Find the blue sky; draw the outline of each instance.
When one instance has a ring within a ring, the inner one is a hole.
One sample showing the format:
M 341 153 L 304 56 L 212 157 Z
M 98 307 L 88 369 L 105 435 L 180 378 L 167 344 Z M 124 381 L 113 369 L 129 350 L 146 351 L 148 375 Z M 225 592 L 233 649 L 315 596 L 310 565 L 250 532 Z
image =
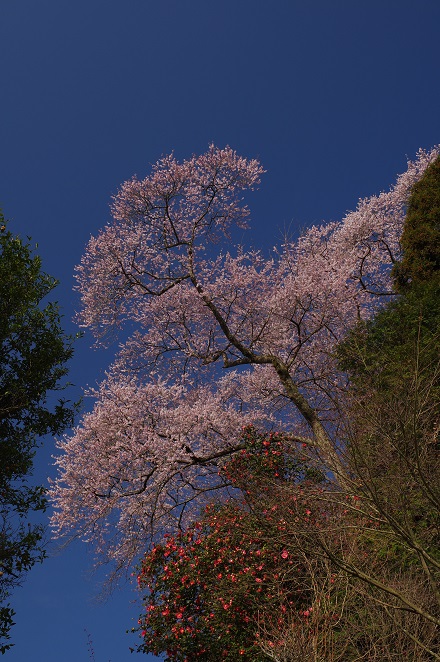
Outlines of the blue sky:
M 131 174 L 145 175 L 150 164 L 173 149 L 179 159 L 204 151 L 211 141 L 220 146 L 228 144 L 245 156 L 259 158 L 267 171 L 259 191 L 249 199 L 253 220 L 248 242 L 264 249 L 278 243 L 287 227 L 293 232 L 315 221 L 340 219 L 361 198 L 388 188 L 420 146 L 428 148 L 440 142 L 440 99 L 438 42 L 440 11 L 439 0 L 232 0 L 75 0 L 0 0 L 0 203 L 13 231 L 37 242 L 45 270 L 62 281 L 55 294 L 62 307 L 67 331 L 76 332 L 71 320 L 79 301 L 72 291 L 74 269 L 89 238 L 109 220 L 109 198 Z M 134 588 L 128 584 L 117 589 L 104 601 L 97 601 L 104 572 L 92 575 L 93 554 L 77 541 L 64 549 L 51 542 L 49 560 L 34 569 L 13 597 L 17 623 L 13 633 L 16 646 L 6 657 L 11 662 L 80 662 L 92 659 L 87 648 L 87 630 L 93 642 L 95 662 L 124 662 L 135 659 L 128 649 L 137 639 L 124 633 L 135 623 L 140 609 Z M 86 386 L 100 380 L 110 355 L 90 349 L 91 339 L 86 335 L 79 343 L 71 365 L 72 399 Z M 35 480 L 41 482 L 52 474 L 53 439 L 46 440 L 36 459 Z

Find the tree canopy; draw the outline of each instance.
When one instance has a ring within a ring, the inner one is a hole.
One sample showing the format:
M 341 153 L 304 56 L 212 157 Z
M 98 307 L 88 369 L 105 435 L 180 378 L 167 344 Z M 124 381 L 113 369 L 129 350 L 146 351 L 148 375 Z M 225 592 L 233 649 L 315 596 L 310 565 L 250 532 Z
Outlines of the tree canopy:
M 439 280 L 440 264 L 440 157 L 437 157 L 424 174 L 421 180 L 415 183 L 412 189 L 407 211 L 402 237 L 403 258 L 395 269 L 395 282 L 397 289 Z
M 263 168 L 254 160 L 242 159 L 232 149 L 211 147 L 203 154 L 179 163 L 173 156 L 162 158 L 144 180 L 133 179 L 123 184 L 113 203 L 113 221 L 90 240 L 77 274 L 83 305 L 79 323 L 93 330 L 100 343 L 125 324 L 135 331 L 123 345 L 101 386 L 93 394 L 97 400 L 92 412 L 85 415 L 76 431 L 60 442 L 59 478 L 51 491 L 57 511 L 52 521 L 57 533 L 81 529 L 95 540 L 99 552 L 124 567 L 143 550 L 146 541 L 158 530 L 174 530 L 209 499 L 209 489 L 219 495 L 224 482 L 218 471 L 219 460 L 241 449 L 240 431 L 244 425 L 283 429 L 295 442 L 307 444 L 311 460 L 344 483 L 349 476 L 338 438 L 336 388 L 345 378 L 335 359 L 334 348 L 361 319 L 367 320 L 393 295 L 392 268 L 401 258 L 401 239 L 409 193 L 439 151 L 421 152 L 389 192 L 360 201 L 356 210 L 340 221 L 308 229 L 294 242 L 288 241 L 268 258 L 232 245 L 232 226 L 246 227 L 249 212 L 240 195 L 258 184 Z
M 56 280 L 41 271 L 41 259 L 33 253 L 31 247 L 7 229 L 4 218 L 0 213 L 0 602 L 0 651 L 9 649 L 9 631 L 13 621 L 13 612 L 6 601 L 12 589 L 21 583 L 26 572 L 44 556 L 42 525 L 28 522 L 29 512 L 45 510 L 46 504 L 45 487 L 33 485 L 31 479 L 34 455 L 42 437 L 47 434 L 60 434 L 73 423 L 74 408 L 61 399 L 57 402 L 52 394 L 63 387 L 63 379 L 67 373 L 67 363 L 72 355 L 72 339 L 63 333 L 58 305 L 44 301 L 57 284 Z

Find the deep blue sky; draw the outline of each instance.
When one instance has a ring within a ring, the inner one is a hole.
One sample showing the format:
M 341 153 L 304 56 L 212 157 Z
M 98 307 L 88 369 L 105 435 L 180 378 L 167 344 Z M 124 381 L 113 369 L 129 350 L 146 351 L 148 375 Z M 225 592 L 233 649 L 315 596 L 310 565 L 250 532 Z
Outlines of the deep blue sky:
M 288 227 L 294 230 L 316 221 L 338 219 L 361 198 L 388 188 L 420 146 L 428 148 L 440 142 L 439 48 L 440 2 L 429 0 L 185 0 L 0 0 L 0 203 L 13 231 L 37 241 L 45 270 L 61 280 L 56 295 L 62 306 L 68 331 L 76 331 L 70 320 L 79 302 L 72 291 L 73 271 L 89 238 L 109 219 L 108 202 L 122 181 L 135 173 L 143 177 L 151 163 L 172 150 L 182 158 L 205 150 L 210 142 L 230 145 L 244 156 L 259 157 L 267 171 L 259 191 L 250 198 L 253 219 L 252 244 L 263 247 L 274 246 Z M 105 603 L 95 603 L 99 579 L 88 575 L 93 559 L 81 543 L 59 550 L 51 544 L 51 558 L 30 573 L 24 586 L 13 595 L 18 621 L 13 633 L 16 646 L 6 657 L 11 662 L 88 662 L 86 628 L 93 641 L 96 662 L 124 662 L 135 659 L 127 650 L 136 640 L 125 632 L 137 619 L 136 593 L 129 585 L 117 590 Z M 109 358 L 91 350 L 88 335 L 78 345 L 71 372 L 75 398 L 80 388 L 98 381 Z M 38 455 L 35 476 L 40 482 L 53 473 L 50 457 L 54 450 L 53 440 L 47 439 Z

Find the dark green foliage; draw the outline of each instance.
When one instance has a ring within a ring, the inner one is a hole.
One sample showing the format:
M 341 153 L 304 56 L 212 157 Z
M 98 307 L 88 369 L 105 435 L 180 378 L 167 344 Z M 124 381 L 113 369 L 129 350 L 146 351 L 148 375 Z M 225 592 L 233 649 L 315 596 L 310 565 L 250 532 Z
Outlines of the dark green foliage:
M 353 382 L 359 386 L 367 379 L 371 385 L 390 396 L 393 388 L 402 383 L 413 373 L 414 361 L 417 360 L 419 369 L 423 366 L 427 368 L 439 359 L 440 309 L 440 282 L 433 281 L 422 284 L 416 284 L 402 297 L 392 302 L 372 320 L 358 325 L 345 342 L 338 347 L 338 355 L 342 369 L 350 373 Z
M 436 160 L 414 188 L 408 208 L 402 242 L 404 250 L 403 260 L 395 271 L 395 285 L 400 295 L 371 321 L 359 325 L 338 350 L 340 365 L 350 376 L 350 419 L 348 425 L 348 453 L 351 466 L 362 496 L 368 499 L 381 521 L 381 526 L 371 542 L 373 556 L 382 564 L 383 584 L 398 587 L 418 609 L 412 612 L 412 618 L 419 619 L 420 633 L 416 635 L 413 625 L 407 624 L 400 634 L 410 631 L 419 651 L 425 650 L 428 659 L 438 659 L 440 643 L 437 636 L 427 631 L 438 618 L 440 607 L 440 354 L 440 159 Z M 429 642 L 428 650 L 423 648 Z
M 60 312 L 55 303 L 42 303 L 58 283 L 42 272 L 40 257 L 32 255 L 31 248 L 6 229 L 3 217 L 0 212 L 0 524 L 0 650 L 3 654 L 12 645 L 8 642 L 13 613 L 5 601 L 13 588 L 20 584 L 26 572 L 45 556 L 42 542 L 43 530 L 41 526 L 28 523 L 26 518 L 30 512 L 44 510 L 46 506 L 44 487 L 29 485 L 28 479 L 32 472 L 33 458 L 41 436 L 48 434 L 58 434 L 72 424 L 74 409 L 61 399 L 53 405 L 48 403 L 48 395 L 61 388 L 60 382 L 67 372 L 66 364 L 72 354 L 72 339 L 64 334 L 60 324 Z
M 409 202 L 402 239 L 403 259 L 400 264 L 396 266 L 394 271 L 396 290 L 403 291 L 410 286 L 440 280 L 440 156 L 434 163 L 428 168 L 419 182 L 414 185 Z
M 368 323 L 359 325 L 338 349 L 341 367 L 351 374 L 353 382 L 358 388 L 367 385 L 386 398 L 401 398 L 416 369 L 419 376 L 424 373 L 427 380 L 432 373 L 435 382 L 430 385 L 430 397 L 435 399 L 438 395 L 439 379 L 435 379 L 436 369 L 440 354 L 440 157 L 438 157 L 414 186 L 409 200 L 402 238 L 403 259 L 394 269 L 395 287 L 401 295 Z

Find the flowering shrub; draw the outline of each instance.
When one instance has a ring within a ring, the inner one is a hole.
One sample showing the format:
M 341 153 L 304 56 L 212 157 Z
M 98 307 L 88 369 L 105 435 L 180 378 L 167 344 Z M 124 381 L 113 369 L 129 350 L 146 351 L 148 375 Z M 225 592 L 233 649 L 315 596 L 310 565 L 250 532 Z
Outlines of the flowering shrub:
M 243 435 L 247 447 L 222 469 L 234 488 L 242 488 L 242 498 L 232 500 L 222 505 L 209 505 L 200 520 L 176 536 L 167 536 L 163 542 L 154 546 L 143 560 L 138 578 L 140 589 L 146 589 L 145 612 L 139 620 L 139 630 L 144 641 L 138 650 L 158 654 L 166 652 L 168 661 L 213 660 L 245 660 L 257 662 L 269 659 L 258 643 L 258 628 L 263 615 L 281 630 L 286 615 L 294 613 L 299 623 L 306 623 L 313 609 L 311 602 L 310 569 L 305 567 L 303 554 L 298 550 L 297 554 L 286 545 L 285 523 L 268 495 L 277 483 L 303 481 L 308 474 L 303 462 L 286 455 L 283 440 L 278 435 L 262 437 L 249 427 Z M 309 521 L 313 512 L 302 503 L 299 486 L 293 502 L 300 518 Z

